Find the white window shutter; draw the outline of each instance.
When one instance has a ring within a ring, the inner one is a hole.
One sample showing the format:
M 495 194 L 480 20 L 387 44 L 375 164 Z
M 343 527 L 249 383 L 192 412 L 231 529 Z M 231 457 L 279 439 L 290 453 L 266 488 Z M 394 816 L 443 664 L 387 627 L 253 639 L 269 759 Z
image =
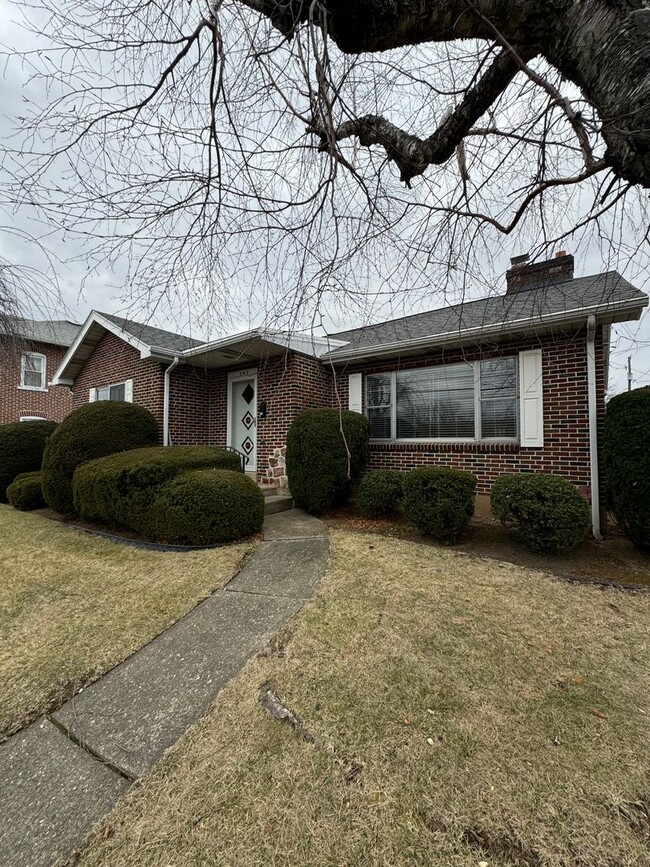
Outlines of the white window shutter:
M 363 413 L 362 394 L 362 374 L 358 373 L 349 375 L 349 410 L 359 413 Z
M 88 397 L 89 402 L 95 402 L 96 400 L 96 389 L 94 388 L 90 388 L 89 391 L 89 399 Z
M 542 349 L 519 352 L 520 418 L 520 443 L 522 447 L 540 447 L 544 445 L 543 382 L 542 367 Z
M 134 380 L 130 379 L 124 382 L 125 388 L 125 398 L 124 398 L 126 402 L 133 402 L 133 381 Z

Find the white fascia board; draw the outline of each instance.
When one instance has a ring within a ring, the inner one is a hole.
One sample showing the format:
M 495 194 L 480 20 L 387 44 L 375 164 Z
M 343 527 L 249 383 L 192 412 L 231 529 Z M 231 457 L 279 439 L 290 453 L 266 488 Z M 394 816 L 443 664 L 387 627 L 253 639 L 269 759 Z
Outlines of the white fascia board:
M 152 359 L 160 361 L 171 361 L 175 358 L 182 358 L 186 351 L 180 350 L 175 351 L 167 348 L 147 345 L 145 349 L 141 350 L 140 355 L 141 359 Z
M 127 331 L 103 316 L 99 313 L 95 313 L 95 321 L 110 332 L 139 351 L 142 357 L 145 357 L 145 353 L 150 349 L 149 345 L 140 340 Z
M 577 308 L 570 310 L 502 322 L 489 326 L 482 325 L 430 335 L 415 339 L 386 343 L 340 351 L 330 359 L 334 363 L 341 361 L 360 360 L 367 356 L 393 354 L 401 349 L 409 349 L 421 346 L 432 346 L 454 340 L 466 340 L 476 336 L 486 336 L 513 331 L 524 331 L 547 324 L 563 323 L 570 324 L 591 313 L 602 314 L 613 312 L 622 312 L 641 309 L 649 305 L 647 296 L 645 300 L 633 299 L 609 305 L 600 304 Z
M 259 334 L 264 339 L 297 352 L 319 358 L 335 349 L 346 345 L 346 341 L 335 340 L 328 337 L 306 336 L 295 334 L 288 332 L 274 332 L 266 331 Z
M 86 319 L 73 343 L 67 351 L 61 363 L 52 378 L 52 385 L 73 385 L 74 381 L 66 375 L 66 369 L 75 356 L 78 350 L 83 343 L 91 327 L 96 324 L 113 334 L 139 351 L 143 359 L 150 348 L 144 343 L 116 324 L 107 319 L 100 313 L 93 310 Z
M 339 341 L 326 337 L 311 337 L 296 335 L 286 332 L 276 332 L 259 329 L 253 329 L 248 331 L 238 333 L 199 345 L 179 353 L 171 353 L 171 355 L 179 355 L 184 358 L 190 358 L 197 355 L 201 355 L 214 350 L 225 349 L 249 340 L 260 339 L 288 349 L 319 358 L 336 348 L 347 345 L 345 341 Z
M 175 353 L 181 357 L 188 358 L 214 350 L 225 348 L 233 344 L 246 340 L 261 336 L 260 329 L 254 329 L 249 331 L 239 333 L 197 345 L 181 352 Z
M 90 328 L 97 321 L 95 311 L 91 311 L 82 326 L 74 341 L 66 352 L 59 366 L 56 370 L 51 381 L 51 385 L 69 385 L 73 384 L 69 377 L 65 377 L 65 370 L 81 345 Z

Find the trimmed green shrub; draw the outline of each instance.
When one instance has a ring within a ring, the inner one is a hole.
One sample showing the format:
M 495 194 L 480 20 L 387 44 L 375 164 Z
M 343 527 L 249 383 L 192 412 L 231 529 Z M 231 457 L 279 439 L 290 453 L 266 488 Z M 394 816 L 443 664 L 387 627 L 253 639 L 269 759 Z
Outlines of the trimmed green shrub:
M 403 480 L 403 495 L 401 509 L 405 517 L 424 535 L 430 535 L 438 539 L 454 542 L 465 528 L 474 513 L 474 498 L 477 480 L 473 474 L 449 468 L 435 467 L 425 467 L 412 470 L 406 473 Z
M 46 504 L 42 494 L 41 473 L 40 471 L 19 474 L 10 486 L 7 487 L 7 496 L 11 505 L 18 510 L 27 511 L 44 508 Z
M 229 542 L 252 535 L 261 529 L 264 518 L 264 497 L 259 487 L 243 473 L 230 470 L 205 469 L 196 470 L 177 476 L 158 490 L 140 531 L 154 540 L 177 544 L 200 545 Z
M 356 503 L 361 513 L 368 517 L 378 517 L 391 514 L 397 510 L 403 494 L 403 489 L 402 485 L 405 473 L 395 470 L 386 469 L 371 471 L 365 474 L 360 481 L 356 497 Z
M 367 461 L 369 437 L 369 424 L 367 419 L 359 413 L 334 409 L 315 409 L 305 411 L 297 415 L 288 432 L 287 439 L 286 465 L 290 491 L 297 506 L 313 514 L 320 514 L 329 508 L 346 502 Z M 342 426 L 345 438 L 340 431 Z
M 70 514 L 74 510 L 72 486 L 72 480 L 75 469 L 81 464 L 92 459 L 144 446 L 153 445 L 157 443 L 157 427 L 153 416 L 146 408 L 127 402 L 102 401 L 84 405 L 73 412 L 61 423 L 48 441 L 43 456 L 43 493 L 48 506 L 62 514 Z
M 634 544 L 642 550 L 650 550 L 650 387 L 644 387 L 613 397 L 607 404 L 605 421 L 604 458 L 608 506 L 618 522 L 625 530 Z
M 46 421 L 27 421 L 0 425 L 0 502 L 7 502 L 7 496 L 6 489 L 19 474 L 40 470 L 45 446 L 47 440 L 57 427 L 56 422 Z
M 84 463 L 76 469 L 73 478 L 73 503 L 75 511 L 85 520 L 101 522 L 113 527 L 123 527 L 135 529 L 140 526 L 160 487 L 176 476 L 189 470 L 209 468 L 241 471 L 240 456 L 234 452 L 211 446 L 157 446 L 136 449 L 100 458 Z
M 491 510 L 505 527 L 511 530 L 530 549 L 537 552 L 561 553 L 571 550 L 583 541 L 590 525 L 590 509 L 587 502 L 574 485 L 562 477 L 549 474 L 511 474 L 499 476 L 491 487 Z

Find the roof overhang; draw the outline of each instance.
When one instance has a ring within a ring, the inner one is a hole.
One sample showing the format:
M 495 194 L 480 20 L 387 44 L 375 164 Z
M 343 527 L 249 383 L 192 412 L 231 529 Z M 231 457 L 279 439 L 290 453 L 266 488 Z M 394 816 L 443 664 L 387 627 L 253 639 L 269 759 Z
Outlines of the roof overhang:
M 321 358 L 334 349 L 345 346 L 344 342 L 327 338 L 307 336 L 282 332 L 276 332 L 259 329 L 254 329 L 200 345 L 185 351 L 178 356 L 182 361 L 191 365 L 211 369 L 230 367 L 239 363 L 247 364 L 257 362 L 267 358 L 281 356 L 288 351 L 297 352 L 317 358 Z
M 67 351 L 60 365 L 56 371 L 51 381 L 51 385 L 59 385 L 72 386 L 76 377 L 97 347 L 105 333 L 112 333 L 141 353 L 141 358 L 152 357 L 151 348 L 128 332 L 96 311 L 92 311 L 82 326 L 75 340 Z M 166 351 L 165 359 L 170 357 L 170 353 Z
M 639 319 L 644 308 L 648 306 L 648 296 L 643 299 L 638 297 L 630 300 L 582 307 L 569 310 L 520 318 L 488 325 L 481 325 L 469 328 L 457 328 L 451 331 L 404 340 L 360 347 L 337 348 L 323 357 L 333 365 L 342 365 L 357 361 L 366 361 L 398 355 L 402 356 L 415 355 L 431 348 L 458 346 L 502 339 L 527 333 L 538 335 L 556 331 L 577 329 L 585 325 L 588 316 L 595 315 L 599 325 L 635 320 Z
M 335 349 L 344 346 L 345 342 L 326 338 L 256 329 L 240 333 L 178 351 L 147 344 L 94 310 L 87 318 L 75 340 L 66 353 L 51 381 L 51 385 L 73 386 L 77 376 L 99 344 L 105 333 L 112 333 L 139 352 L 141 359 L 149 359 L 163 363 L 168 363 L 175 359 L 182 363 L 208 369 L 228 367 L 241 363 L 245 364 L 257 362 L 269 357 L 280 356 L 288 351 L 297 352 L 319 358 Z

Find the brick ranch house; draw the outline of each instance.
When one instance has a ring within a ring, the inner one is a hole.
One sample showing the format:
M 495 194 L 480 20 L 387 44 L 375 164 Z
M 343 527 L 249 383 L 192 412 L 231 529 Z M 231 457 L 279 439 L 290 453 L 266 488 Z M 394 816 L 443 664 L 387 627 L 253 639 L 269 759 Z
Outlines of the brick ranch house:
M 61 363 L 66 352 L 79 333 L 80 326 L 67 320 L 38 321 L 27 319 L 16 319 L 11 321 L 11 335 L 0 341 L 0 424 L 36 419 L 43 419 L 59 422 L 73 410 L 73 397 L 69 390 L 53 387 L 49 381 Z
M 639 318 L 649 298 L 615 272 L 573 279 L 573 256 L 564 255 L 534 264 L 516 261 L 507 273 L 507 293 L 323 337 L 309 337 L 257 329 L 205 343 L 108 314 L 91 312 L 51 380 L 72 389 L 74 406 L 99 399 L 130 400 L 147 407 L 158 420 L 164 444 L 214 444 L 234 447 L 245 455 L 246 465 L 262 484 L 287 485 L 284 457 L 287 430 L 297 413 L 308 408 L 340 405 L 368 416 L 371 426 L 371 468 L 408 468 L 424 465 L 445 465 L 471 471 L 478 477 L 478 493 L 488 493 L 493 480 L 501 473 L 547 471 L 565 476 L 591 498 L 594 533 L 599 533 L 601 492 L 598 485 L 611 324 Z

